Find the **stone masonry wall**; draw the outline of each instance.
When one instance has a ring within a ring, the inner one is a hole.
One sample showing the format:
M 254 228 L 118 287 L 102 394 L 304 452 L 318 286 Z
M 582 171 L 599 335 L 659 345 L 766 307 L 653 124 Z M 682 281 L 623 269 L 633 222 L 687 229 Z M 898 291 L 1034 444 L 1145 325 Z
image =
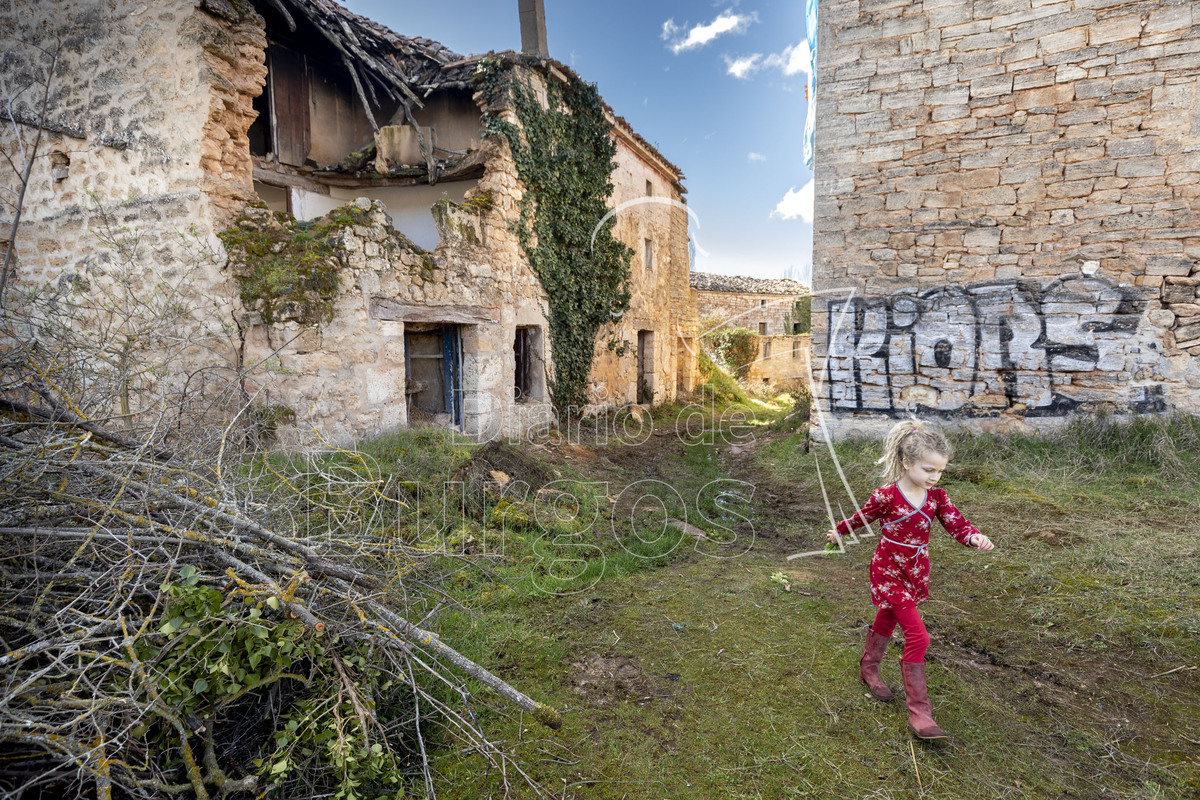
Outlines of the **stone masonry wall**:
M 552 412 L 546 399 L 518 404 L 513 401 L 514 369 L 513 344 L 517 326 L 535 326 L 546 332 L 545 294 L 517 244 L 507 220 L 517 217 L 521 190 L 507 145 L 494 139 L 485 145 L 494 149 L 483 178 L 464 204 L 440 203 L 434 214 L 442 241 L 432 253 L 426 253 L 391 228 L 385 207 L 360 197 L 350 211 L 363 221 L 342 229 L 338 244 L 343 262 L 331 320 L 306 327 L 294 322 L 252 326 L 247 343 L 247 361 L 253 363 L 278 352 L 256 387 L 296 413 L 296 428 L 287 432 L 295 442 L 303 442 L 318 428 L 326 438 L 340 443 L 381 434 L 408 425 L 405 360 L 405 321 L 381 318 L 372 312 L 373 301 L 382 299 L 402 305 L 426 307 L 435 317 L 440 308 L 450 320 L 455 309 L 474 307 L 489 309 L 497 321 L 462 325 L 463 432 L 482 440 L 517 436 L 547 424 Z M 247 214 L 269 215 L 251 208 Z
M 955 419 L 994 420 L 1001 429 L 1102 404 L 1118 411 L 1200 410 L 1200 14 L 1200 5 L 1184 0 L 821 0 L 819 10 L 813 344 L 820 403 L 845 428 L 854 417 L 880 424 L 907 410 Z
M 798 297 L 788 296 L 731 292 L 698 291 L 698 315 L 701 320 L 718 318 L 728 327 L 744 327 L 756 333 L 760 331 L 760 324 L 766 323 L 766 334 L 771 336 L 791 334 L 791 330 L 785 330 L 785 316 L 790 313 Z
M 809 370 L 810 346 L 810 336 L 806 334 L 799 335 L 769 335 L 765 337 L 759 337 L 759 358 L 750 367 L 745 382 L 750 389 L 757 390 L 774 387 L 778 384 L 798 381 L 807 384 L 811 378 Z
M 233 290 L 222 271 L 223 253 L 215 235 L 220 217 L 252 196 L 249 163 L 234 163 L 224 142 L 244 137 L 251 97 L 262 89 L 262 19 L 247 7 L 243 12 L 222 4 L 227 16 L 214 14 L 194 0 L 156 2 L 79 0 L 68 7 L 36 0 L 16 0 L 0 10 L 0 34 L 51 49 L 63 42 L 45 113 L 43 139 L 24 204 L 17 244 L 16 283 L 30 289 L 47 283 L 93 294 L 91 299 L 74 295 L 76 303 L 102 302 L 122 262 L 121 248 L 126 246 L 137 292 L 148 295 L 159 282 L 180 288 L 182 300 L 191 308 L 192 330 L 179 332 L 195 341 L 174 378 L 202 366 L 233 363 L 222 328 L 229 319 Z M 24 44 L 15 44 L 3 53 L 6 80 L 22 83 L 27 69 L 42 70 L 49 61 Z M 41 82 L 16 107 L 22 133 L 31 141 L 40 116 Z M 15 133 L 7 121 L 0 131 L 0 144 L 11 152 Z M 16 176 L 0 165 L 0 186 L 15 187 Z
M 619 136 L 610 207 L 619 208 L 625 203 L 636 202 L 617 212 L 613 235 L 632 249 L 630 307 L 619 323 L 599 334 L 588 392 L 593 405 L 621 406 L 637 402 L 637 371 L 636 352 L 639 330 L 654 331 L 652 363 L 654 404 L 673 401 L 676 397 L 680 364 L 687 370 L 688 355 L 680 355 L 680 338 L 694 337 L 695 321 L 686 296 L 688 283 L 687 218 L 681 195 L 661 169 L 652 165 Z M 646 238 L 653 242 L 653 266 L 647 270 L 644 255 Z M 612 337 L 626 345 L 625 355 L 618 355 L 605 344 Z M 652 194 L 646 195 L 646 182 L 650 183 Z

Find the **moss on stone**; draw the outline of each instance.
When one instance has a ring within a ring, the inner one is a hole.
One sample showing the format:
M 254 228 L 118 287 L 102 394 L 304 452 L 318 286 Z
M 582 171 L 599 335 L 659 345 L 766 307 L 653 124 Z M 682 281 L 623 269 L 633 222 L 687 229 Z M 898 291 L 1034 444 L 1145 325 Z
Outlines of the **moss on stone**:
M 246 308 L 260 313 L 267 325 L 283 319 L 293 319 L 303 324 L 316 324 L 331 319 L 344 255 L 336 245 L 340 230 L 347 223 L 336 215 L 319 223 L 305 225 L 286 212 L 264 213 L 265 206 L 250 204 L 229 228 L 218 234 L 227 249 L 239 283 L 239 297 Z

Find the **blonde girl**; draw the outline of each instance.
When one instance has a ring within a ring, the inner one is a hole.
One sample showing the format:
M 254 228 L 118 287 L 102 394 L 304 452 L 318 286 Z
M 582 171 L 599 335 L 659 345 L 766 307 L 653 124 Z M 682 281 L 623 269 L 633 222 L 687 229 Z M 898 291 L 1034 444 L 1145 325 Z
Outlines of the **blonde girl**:
M 930 565 L 928 550 L 930 532 L 934 517 L 960 544 L 987 552 L 995 547 L 989 538 L 978 531 L 951 503 L 944 490 L 936 487 L 951 456 L 951 448 L 943 436 L 915 419 L 898 423 L 887 435 L 881 460 L 887 485 L 875 490 L 863 508 L 828 532 L 827 537 L 831 543 L 872 521 L 881 521 L 881 536 L 870 565 L 870 590 L 878 614 L 868 631 L 860 668 L 860 678 L 877 700 L 892 700 L 893 693 L 879 676 L 879 665 L 896 625 L 902 627 L 905 639 L 900 665 L 909 716 L 909 727 L 917 737 L 925 740 L 946 739 L 946 734 L 933 719 L 927 690 L 924 664 L 929 637 L 916 606 L 928 598 Z

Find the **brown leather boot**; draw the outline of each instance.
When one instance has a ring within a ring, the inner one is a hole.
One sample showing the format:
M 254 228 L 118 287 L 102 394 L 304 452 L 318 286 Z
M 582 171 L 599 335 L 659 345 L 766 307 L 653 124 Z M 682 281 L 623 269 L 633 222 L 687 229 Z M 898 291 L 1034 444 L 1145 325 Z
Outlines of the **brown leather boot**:
M 909 726 L 915 736 L 923 740 L 938 740 L 947 738 L 947 734 L 938 726 L 932 717 L 931 706 L 929 702 L 926 681 L 925 662 L 913 663 L 901 661 L 900 664 L 909 715 Z
M 880 677 L 878 669 L 890 638 L 879 635 L 869 626 L 863 655 L 860 661 L 860 681 L 868 687 L 873 697 L 882 701 L 888 701 L 894 698 L 893 693 Z

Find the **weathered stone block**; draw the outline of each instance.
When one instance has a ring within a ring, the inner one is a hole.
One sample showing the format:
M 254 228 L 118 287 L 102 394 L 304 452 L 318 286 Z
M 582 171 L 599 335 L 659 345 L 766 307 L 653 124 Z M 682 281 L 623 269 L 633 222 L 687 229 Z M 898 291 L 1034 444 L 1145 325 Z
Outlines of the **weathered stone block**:
M 1133 178 L 1163 176 L 1165 168 L 1165 162 L 1163 158 L 1157 157 L 1140 157 L 1134 158 L 1118 159 L 1116 176 L 1126 178 Z
M 1117 162 L 1112 159 L 1103 158 L 1095 160 L 1068 164 L 1065 169 L 1064 177 L 1068 181 L 1106 176 L 1114 174 Z
M 1106 143 L 1107 151 L 1110 156 L 1114 158 L 1124 159 L 1133 157 L 1148 156 L 1154 155 L 1157 139 L 1153 136 L 1146 136 L 1142 137 L 1114 140 Z
M 1069 102 L 1074 99 L 1074 86 L 1068 82 L 1044 87 L 1019 91 L 1014 93 L 1013 98 L 1015 106 L 1019 109 L 1046 108 L 1053 108 Z
M 979 78 L 971 81 L 970 86 L 970 94 L 972 98 L 993 97 L 1010 94 L 1013 88 L 1013 76 L 1005 74 Z
M 1015 40 L 1036 39 L 1040 40 L 1053 34 L 1088 25 L 1095 20 L 1095 13 L 1087 10 L 1081 10 L 1055 14 L 1026 23 L 1022 23 L 1015 28 L 1013 34 Z
M 1088 28 L 1080 27 L 1043 36 L 1037 39 L 1041 51 L 1045 54 L 1052 54 L 1083 49 L 1087 44 Z
M 1140 14 L 1097 21 L 1091 25 L 1089 31 L 1089 45 L 1094 46 L 1128 40 L 1136 40 L 1140 37 L 1142 30 L 1142 19 Z
M 1151 34 L 1169 32 L 1184 32 L 1193 25 L 1200 24 L 1200 18 L 1195 17 L 1195 10 L 1192 3 L 1188 2 L 1175 6 L 1170 6 L 1152 11 L 1143 30 L 1143 34 Z
M 1200 339 L 1200 321 L 1192 324 L 1178 326 L 1173 331 L 1176 342 L 1186 342 L 1191 343 L 1191 340 Z
M 1162 85 L 1165 77 L 1159 72 L 1146 72 L 1141 74 L 1127 75 L 1114 78 L 1112 82 L 1112 89 L 1113 93 L 1140 92 Z
M 1151 256 L 1146 262 L 1146 274 L 1160 276 L 1187 276 L 1196 262 L 1189 258 L 1162 256 Z
M 1157 86 L 1152 90 L 1151 109 L 1155 112 L 1178 109 L 1191 109 L 1193 104 L 1195 95 L 1195 78 L 1182 81 L 1175 79 L 1161 86 Z

